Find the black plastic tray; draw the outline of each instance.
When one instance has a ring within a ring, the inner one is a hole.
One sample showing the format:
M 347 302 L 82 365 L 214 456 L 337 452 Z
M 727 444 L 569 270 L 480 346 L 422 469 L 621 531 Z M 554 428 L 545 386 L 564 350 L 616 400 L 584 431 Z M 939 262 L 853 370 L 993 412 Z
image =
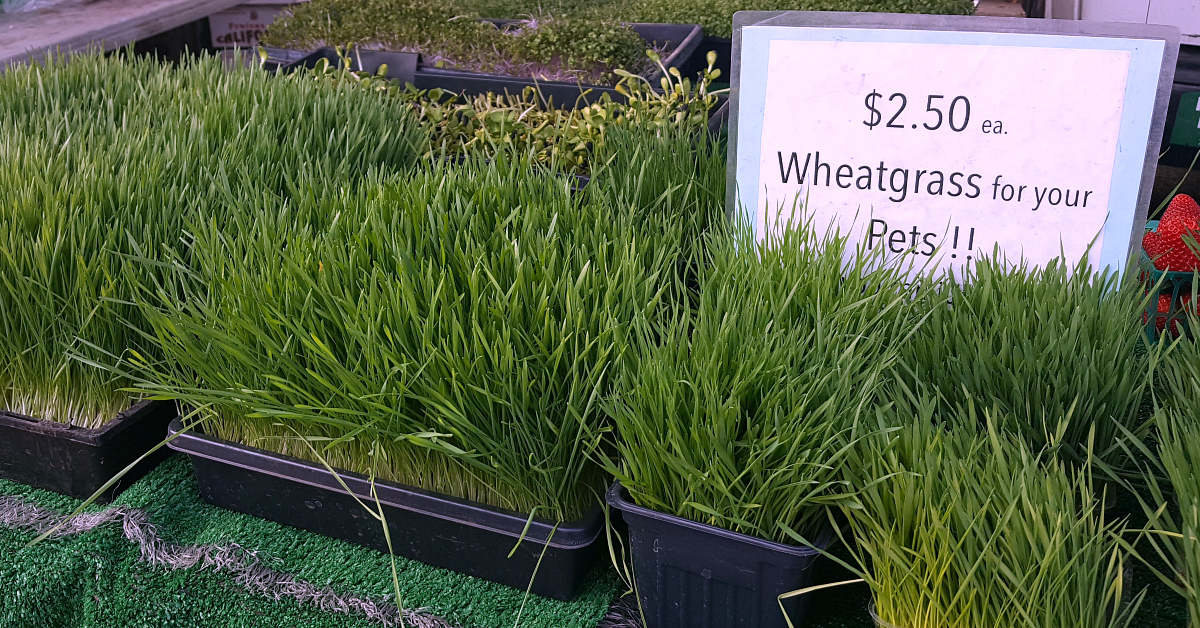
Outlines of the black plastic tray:
M 537 89 L 544 102 L 549 102 L 559 108 L 570 108 L 585 107 L 600 100 L 603 94 L 608 94 L 612 100 L 623 102 L 626 98 L 612 87 L 596 86 L 556 81 L 543 81 L 525 78 L 432 68 L 418 68 L 412 82 L 417 89 L 424 90 L 439 88 L 452 93 L 474 96 L 489 93 L 519 95 L 529 86 Z
M 561 600 L 571 599 L 579 589 L 603 548 L 597 541 L 604 527 L 604 517 L 599 504 L 580 521 L 558 524 L 535 517 L 512 557 L 508 557 L 527 526 L 528 515 L 383 481 L 375 481 L 377 495 L 387 519 L 393 550 L 398 555 L 525 590 L 536 570 L 532 593 Z M 208 503 L 383 551 L 388 549 L 381 524 L 369 515 L 340 485 L 334 475 L 321 465 L 187 431 L 174 436 L 168 446 L 191 455 L 202 496 Z M 369 480 L 361 475 L 339 471 L 341 479 L 364 503 L 373 504 Z M 172 422 L 169 429 L 172 435 L 183 429 L 180 421 Z
M 451 93 L 473 96 L 487 93 L 521 95 L 527 86 L 536 88 L 544 101 L 550 101 L 558 107 L 586 106 L 599 100 L 602 94 L 607 93 L 612 99 L 625 100 L 614 88 L 592 86 L 556 81 L 540 81 L 526 78 L 423 67 L 418 64 L 418 53 L 374 51 L 361 51 L 361 65 L 356 54 L 351 56 L 352 70 L 375 73 L 383 62 L 388 64 L 387 76 L 422 90 L 439 88 Z M 303 67 L 312 69 L 322 59 L 327 59 L 335 67 L 341 67 L 341 60 L 332 48 L 321 48 L 283 67 L 283 72 L 291 72 Z
M 354 71 L 365 71 L 374 75 L 382 65 L 387 64 L 386 78 L 398 80 L 402 83 L 412 83 L 419 61 L 418 53 L 397 52 L 357 49 L 351 51 L 347 55 Z M 326 59 L 334 67 L 341 67 L 342 59 L 333 48 L 325 47 L 316 50 L 286 65 L 286 71 L 292 71 L 300 67 L 315 68 L 321 59 Z
M 812 567 L 819 555 L 818 550 L 780 544 L 718 528 L 638 506 L 631 501 L 621 483 L 614 483 L 606 495 L 607 503 L 619 511 L 628 526 L 635 578 L 647 628 L 719 627 L 724 628 L 788 628 L 777 596 L 807 586 L 815 573 Z M 801 595 L 784 600 L 783 604 L 795 628 L 803 625 L 807 596 Z M 831 535 L 827 533 L 814 541 L 824 550 Z
M 521 77 L 428 67 L 421 64 L 418 53 L 375 51 L 363 50 L 361 67 L 352 53 L 353 70 L 364 70 L 374 73 L 383 62 L 388 64 L 388 77 L 412 84 L 418 89 L 425 90 L 439 88 L 449 92 L 471 96 L 489 93 L 519 95 L 528 87 L 536 88 L 544 100 L 551 101 L 558 107 L 586 106 L 599 100 L 603 94 L 608 94 L 611 99 L 624 101 L 624 97 L 611 86 L 601 86 L 562 81 L 547 81 Z M 666 67 L 691 66 L 703 40 L 703 29 L 697 25 L 640 23 L 628 25 L 649 43 L 672 47 L 671 53 L 662 60 Z M 286 64 L 283 71 L 292 71 L 300 67 L 312 68 L 323 57 L 336 66 L 341 63 L 333 48 L 321 48 L 296 61 Z M 648 79 L 657 90 L 662 72 L 658 70 Z M 518 20 L 487 20 L 500 27 Z
M 559 107 L 586 106 L 598 101 L 605 94 L 617 102 L 626 99 L 614 87 L 559 81 L 546 81 L 522 77 L 436 68 L 420 65 L 415 73 L 414 87 L 422 90 L 440 88 L 450 92 L 472 96 L 488 93 L 520 95 L 526 87 L 535 87 L 544 99 Z M 665 67 L 693 66 L 703 38 L 703 29 L 697 25 L 679 24 L 633 23 L 629 27 L 649 43 L 673 48 L 662 61 Z M 663 71 L 657 70 L 648 79 L 653 88 L 658 89 Z M 518 20 L 488 20 L 499 27 L 518 22 Z
M 451 93 L 473 96 L 487 93 L 520 95 L 527 86 L 537 89 L 544 103 L 548 102 L 559 108 L 576 108 L 598 102 L 603 94 L 608 94 L 613 101 L 624 102 L 626 97 L 613 88 L 548 81 L 535 81 L 530 79 L 438 69 L 417 69 L 413 83 L 417 89 L 424 90 L 439 88 Z M 728 123 L 728 99 L 721 95 L 710 113 L 709 128 L 714 132 Z
M 704 36 L 702 27 L 692 24 L 630 23 L 629 27 L 649 43 L 671 48 L 670 53 L 661 60 L 666 68 L 682 68 L 693 64 L 696 58 L 703 60 L 704 54 L 700 49 Z M 659 69 L 649 79 L 656 89 L 663 74 Z M 683 75 L 694 78 L 695 73 Z
M 171 420 L 177 416 L 173 402 L 145 401 L 131 407 L 98 429 L 87 429 L 0 410 L 0 477 L 82 499 L 88 498 L 119 472 L 162 441 L 164 432 Z M 143 461 L 97 500 L 106 503 L 153 468 L 170 453 L 165 447 Z
M 680 72 L 686 77 L 694 77 L 701 71 L 707 68 L 707 54 L 711 51 L 716 53 L 716 60 L 714 64 L 714 68 L 722 71 L 716 82 L 729 83 L 731 79 L 732 53 L 732 40 L 728 38 L 705 36 L 699 43 L 694 52 L 685 63 L 677 66 Z

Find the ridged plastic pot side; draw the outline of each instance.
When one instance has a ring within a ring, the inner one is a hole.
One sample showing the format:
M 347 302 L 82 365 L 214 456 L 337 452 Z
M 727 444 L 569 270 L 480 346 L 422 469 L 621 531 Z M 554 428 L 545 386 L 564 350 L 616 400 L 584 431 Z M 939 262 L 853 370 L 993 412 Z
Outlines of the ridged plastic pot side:
M 729 628 L 787 628 L 788 624 L 779 605 L 777 596 L 806 587 L 813 578 L 813 565 L 819 555 L 819 550 L 780 544 L 637 506 L 619 483 L 614 483 L 606 495 L 607 502 L 619 511 L 629 530 L 629 542 L 637 588 L 648 628 L 712 627 Z M 805 595 L 782 601 L 794 628 L 802 627 L 806 608 Z M 816 541 L 823 550 L 830 537 L 825 533 Z

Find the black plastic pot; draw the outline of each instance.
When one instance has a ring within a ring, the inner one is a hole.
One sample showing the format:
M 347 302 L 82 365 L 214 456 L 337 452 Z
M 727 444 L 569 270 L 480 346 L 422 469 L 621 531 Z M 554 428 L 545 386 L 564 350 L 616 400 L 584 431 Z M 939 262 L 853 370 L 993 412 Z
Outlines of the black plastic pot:
M 698 56 L 702 61 L 704 53 L 700 48 L 704 38 L 702 26 L 691 24 L 633 23 L 628 26 L 650 44 L 670 49 L 670 53 L 662 59 L 663 65 L 668 68 L 674 67 L 680 69 L 690 66 Z M 661 70 L 650 77 L 650 82 L 657 87 L 662 74 Z M 685 77 L 695 75 L 684 73 Z
M 629 529 L 629 541 L 637 589 L 648 628 L 710 627 L 715 628 L 788 628 L 779 604 L 777 596 L 806 587 L 813 577 L 813 565 L 820 553 L 815 549 L 789 546 L 703 524 L 638 506 L 632 502 L 620 483 L 614 483 L 607 492 L 606 501 L 620 512 Z M 795 628 L 802 626 L 806 609 L 805 595 L 784 599 L 783 604 Z M 815 541 L 823 550 L 831 537 L 826 534 Z
M 573 108 L 589 105 L 600 100 L 602 94 L 608 94 L 611 99 L 622 102 L 626 98 L 611 87 L 592 86 L 556 81 L 541 81 L 525 78 L 432 68 L 420 68 L 416 72 L 412 82 L 417 89 L 424 90 L 439 88 L 452 93 L 475 96 L 487 93 L 521 95 L 527 87 L 537 90 L 544 102 L 548 102 L 559 108 Z
M 716 53 L 716 60 L 714 64 L 714 68 L 722 71 L 716 82 L 727 83 L 731 80 L 732 40 L 728 38 L 705 36 L 687 62 L 677 67 L 682 74 L 687 77 L 695 77 L 698 73 L 707 68 L 707 54 L 711 51 Z
M 605 525 L 599 504 L 580 521 L 558 524 L 535 517 L 526 531 L 527 515 L 400 485 L 376 480 L 375 489 L 388 523 L 393 550 L 396 554 L 524 590 L 533 576 L 532 593 L 561 600 L 571 599 L 579 589 L 603 548 L 597 541 Z M 380 550 L 388 549 L 381 524 L 345 491 L 334 475 L 321 465 L 187 431 L 174 436 L 168 446 L 191 456 L 203 499 L 211 504 Z M 340 478 L 365 503 L 374 504 L 370 481 L 361 475 L 339 471 Z M 170 424 L 170 434 L 179 432 L 183 425 L 178 420 Z M 508 556 L 523 535 L 523 539 L 512 556 Z
M 718 134 L 722 128 L 728 126 L 729 108 L 729 100 L 722 98 L 719 105 L 715 107 L 709 117 L 708 126 L 709 132 L 714 135 Z
M 167 426 L 177 415 L 173 402 L 146 401 L 136 404 L 98 429 L 87 429 L 50 421 L 44 421 L 8 411 L 0 411 L 0 477 L 82 499 L 88 498 L 115 475 L 162 441 Z M 169 452 L 165 447 L 142 462 L 97 500 L 106 503 L 156 466 Z

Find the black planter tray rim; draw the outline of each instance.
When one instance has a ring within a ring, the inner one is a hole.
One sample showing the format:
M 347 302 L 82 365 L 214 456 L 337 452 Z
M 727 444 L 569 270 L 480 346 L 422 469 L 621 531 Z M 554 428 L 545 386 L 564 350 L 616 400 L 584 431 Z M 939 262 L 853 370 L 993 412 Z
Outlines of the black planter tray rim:
M 135 403 L 98 428 L 90 428 L 38 418 L 7 410 L 0 409 L 0 423 L 19 427 L 33 432 L 46 434 L 80 443 L 96 446 L 109 442 L 134 425 L 139 418 L 157 409 L 156 405 L 160 403 L 153 400 L 144 400 Z
M 387 65 L 386 78 L 400 81 L 401 84 L 413 82 L 415 73 L 420 63 L 420 53 L 406 52 L 398 52 L 365 48 L 350 50 L 345 56 L 352 64 L 351 70 L 375 74 L 382 66 Z M 323 59 L 329 62 L 332 67 L 342 67 L 342 57 L 334 47 L 322 47 L 309 52 L 294 52 L 299 58 L 281 63 L 286 71 L 292 71 L 301 67 L 312 69 Z M 293 53 L 294 51 L 283 50 L 284 53 Z
M 385 506 L 436 517 L 449 522 L 508 535 L 516 541 L 567 550 L 585 547 L 593 543 L 603 531 L 604 519 L 601 507 L 597 504 L 577 522 L 555 522 L 538 517 L 482 504 L 444 494 L 377 479 L 374 484 L 379 503 Z M 346 487 L 323 465 L 280 454 L 227 441 L 192 431 L 182 431 L 183 424 L 177 419 L 169 426 L 169 447 L 187 454 L 254 472 L 318 488 L 345 494 L 347 487 L 368 506 L 374 505 L 375 499 L 371 494 L 371 482 L 366 476 L 341 470 L 337 473 Z
M 609 505 L 623 512 L 628 512 L 645 517 L 667 522 L 671 524 L 775 552 L 798 557 L 810 558 L 821 554 L 825 545 L 830 541 L 832 532 L 827 530 L 822 532 L 814 541 L 815 547 L 797 546 L 780 543 L 706 524 L 637 505 L 630 497 L 627 489 L 619 482 L 614 482 L 607 491 L 606 498 Z

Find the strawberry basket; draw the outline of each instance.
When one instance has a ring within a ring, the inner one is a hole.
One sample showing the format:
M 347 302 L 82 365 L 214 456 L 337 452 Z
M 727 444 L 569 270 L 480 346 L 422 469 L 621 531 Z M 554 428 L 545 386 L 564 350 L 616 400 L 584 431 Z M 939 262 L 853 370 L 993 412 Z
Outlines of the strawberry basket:
M 1158 299 L 1148 299 L 1142 319 L 1146 336 L 1152 342 L 1156 342 L 1161 334 L 1169 329 L 1172 336 L 1183 333 L 1190 339 L 1194 337 L 1190 328 L 1188 310 L 1193 298 L 1192 287 L 1194 272 L 1163 271 L 1156 268 L 1145 250 L 1139 248 L 1139 278 L 1146 287 L 1147 292 L 1157 289 Z M 1146 231 L 1157 229 L 1158 221 L 1148 221 L 1146 225 Z

